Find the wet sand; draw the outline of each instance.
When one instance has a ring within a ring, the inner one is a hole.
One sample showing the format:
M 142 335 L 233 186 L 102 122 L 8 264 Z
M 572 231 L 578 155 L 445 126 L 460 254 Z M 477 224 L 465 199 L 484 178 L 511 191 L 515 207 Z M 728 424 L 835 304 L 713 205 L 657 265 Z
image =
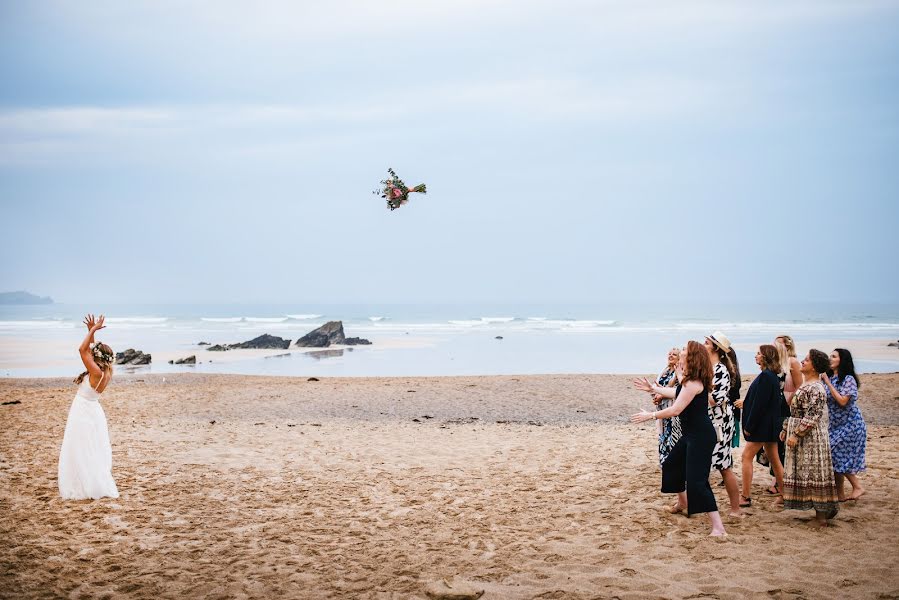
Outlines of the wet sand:
M 445 578 L 460 589 L 466 582 L 486 591 L 484 598 L 882 598 L 899 596 L 899 470 L 899 375 L 863 375 L 861 405 L 869 427 L 867 493 L 861 500 L 844 504 L 832 527 L 818 532 L 809 526 L 812 513 L 782 512 L 763 491 L 768 475 L 758 466 L 753 507 L 745 520 L 724 518 L 729 538 L 709 539 L 706 517 L 671 516 L 662 511 L 671 499 L 661 495 L 653 425 L 629 426 L 626 416 L 649 404 L 624 375 L 307 379 L 185 374 L 117 377 L 103 397 L 113 445 L 113 467 L 121 498 L 62 503 L 56 489 L 57 457 L 74 385 L 63 379 L 0 379 L 1 401 L 21 403 L 0 406 L 0 592 L 3 598 L 265 598 L 425 598 L 426 587 Z M 711 478 L 720 507 L 727 505 L 717 474 Z

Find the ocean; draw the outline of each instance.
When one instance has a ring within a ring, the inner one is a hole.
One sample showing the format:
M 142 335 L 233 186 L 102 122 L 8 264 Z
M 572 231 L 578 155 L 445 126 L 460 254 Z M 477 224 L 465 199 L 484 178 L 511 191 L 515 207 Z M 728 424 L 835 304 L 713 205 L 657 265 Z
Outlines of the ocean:
M 433 305 L 317 305 L 287 304 L 127 305 L 91 306 L 51 304 L 22 306 L 0 306 L 0 377 L 38 377 L 73 376 L 82 370 L 76 349 L 85 331 L 80 319 L 88 312 L 107 314 L 107 327 L 97 335 L 117 351 L 133 348 L 148 352 L 198 356 L 196 366 L 175 366 L 156 360 L 149 366 L 135 369 L 137 373 L 189 372 L 297 376 L 400 376 L 586 373 L 653 373 L 663 367 L 667 350 L 721 329 L 735 345 L 743 372 L 755 372 L 753 344 L 768 343 L 778 334 L 791 334 L 801 347 L 817 340 L 899 340 L 899 304 L 729 305 L 710 306 L 645 304 L 615 305 L 543 305 L 535 304 Z M 227 362 L 197 343 L 237 343 L 266 333 L 294 340 L 330 320 L 342 320 L 346 335 L 370 339 L 373 345 L 322 351 L 284 353 L 275 356 Z M 899 348 L 894 359 L 887 353 L 875 359 L 857 360 L 857 368 L 864 372 L 899 372 Z

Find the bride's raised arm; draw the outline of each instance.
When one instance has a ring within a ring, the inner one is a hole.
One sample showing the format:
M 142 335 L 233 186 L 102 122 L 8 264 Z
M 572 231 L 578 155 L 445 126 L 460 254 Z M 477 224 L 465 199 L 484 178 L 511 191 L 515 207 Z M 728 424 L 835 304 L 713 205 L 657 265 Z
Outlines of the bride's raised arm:
M 97 320 L 92 314 L 88 314 L 83 321 L 88 328 L 88 332 L 78 349 L 83 363 L 90 375 L 100 377 L 103 375 L 103 371 L 96 363 L 93 357 L 91 345 L 94 343 L 94 336 L 97 331 L 105 327 L 104 323 L 105 317 L 101 314 Z

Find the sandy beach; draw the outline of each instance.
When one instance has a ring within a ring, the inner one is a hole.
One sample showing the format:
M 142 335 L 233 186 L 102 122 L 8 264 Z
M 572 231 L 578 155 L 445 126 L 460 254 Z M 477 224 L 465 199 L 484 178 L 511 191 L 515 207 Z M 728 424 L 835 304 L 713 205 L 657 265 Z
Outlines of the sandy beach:
M 762 490 L 769 477 L 758 467 L 753 507 L 745 520 L 725 519 L 729 538 L 710 539 L 706 517 L 670 516 L 662 510 L 671 499 L 660 495 L 655 435 L 651 425 L 629 426 L 625 417 L 646 405 L 644 395 L 631 390 L 630 377 L 606 375 L 320 379 L 185 374 L 118 377 L 103 398 L 113 444 L 114 472 L 121 498 L 62 503 L 55 488 L 58 451 L 75 385 L 64 379 L 0 379 L 0 405 L 0 596 L 7 598 L 426 598 L 428 588 L 445 579 L 458 591 L 468 586 L 485 590 L 484 598 L 899 598 L 899 474 L 899 375 L 864 375 L 860 403 L 869 427 L 867 493 L 861 500 L 844 504 L 832 527 L 818 532 L 808 525 L 812 513 L 782 512 Z M 716 474 L 711 479 L 721 507 L 727 500 Z

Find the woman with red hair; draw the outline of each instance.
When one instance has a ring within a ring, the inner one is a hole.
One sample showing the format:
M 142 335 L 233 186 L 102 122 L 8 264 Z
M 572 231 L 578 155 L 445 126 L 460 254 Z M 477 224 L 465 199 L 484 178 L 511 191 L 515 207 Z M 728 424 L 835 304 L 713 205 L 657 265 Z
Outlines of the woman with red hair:
M 681 356 L 682 378 L 675 390 L 650 383 L 646 378 L 634 382 L 636 389 L 675 400 L 673 404 L 663 410 L 651 412 L 643 411 L 631 417 L 631 422 L 637 423 L 660 418 L 681 417 L 682 436 L 671 450 L 662 467 L 662 493 L 678 493 L 678 501 L 672 512 L 686 511 L 688 515 L 699 513 L 709 513 L 712 536 L 722 536 L 726 534 L 709 481 L 713 453 L 717 440 L 716 433 L 708 414 L 709 394 L 713 380 L 713 369 L 706 348 L 698 342 L 690 340 Z

